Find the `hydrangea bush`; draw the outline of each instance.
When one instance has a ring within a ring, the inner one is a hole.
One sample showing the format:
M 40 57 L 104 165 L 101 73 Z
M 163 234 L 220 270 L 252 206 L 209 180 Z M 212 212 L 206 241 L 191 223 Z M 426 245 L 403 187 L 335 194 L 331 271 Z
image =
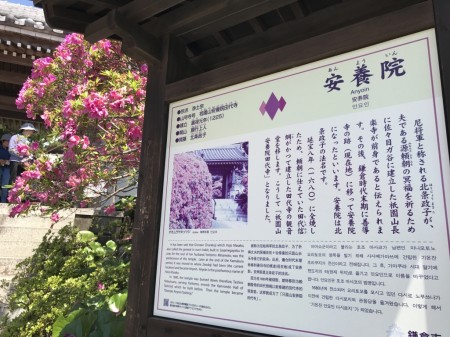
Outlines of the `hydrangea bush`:
M 212 224 L 213 213 L 212 200 L 212 177 L 204 160 L 196 155 L 189 153 L 176 154 L 174 158 L 172 185 L 172 191 L 170 213 L 170 229 L 187 229 L 210 228 Z
M 24 84 L 16 101 L 17 107 L 25 110 L 28 117 L 33 119 L 40 118 L 44 121 L 47 132 L 40 132 L 41 144 L 34 143 L 20 151 L 33 155 L 35 159 L 33 164 L 16 182 L 9 194 L 9 201 L 17 205 L 12 209 L 11 216 L 26 212 L 41 205 L 48 205 L 42 211 L 52 216 L 52 220 L 57 221 L 59 217 L 57 211 L 66 208 L 76 206 L 80 207 L 95 206 L 109 202 L 106 212 L 114 212 L 113 197 L 119 193 L 126 193 L 133 189 L 137 182 L 137 171 L 140 153 L 147 72 L 147 66 L 138 64 L 120 52 L 120 42 L 103 40 L 91 45 L 79 34 L 72 34 L 67 36 L 51 57 L 41 58 L 34 62 L 31 75 Z M 52 157 L 48 154 L 49 147 L 61 155 Z M 120 190 L 116 188 L 118 180 L 122 182 Z

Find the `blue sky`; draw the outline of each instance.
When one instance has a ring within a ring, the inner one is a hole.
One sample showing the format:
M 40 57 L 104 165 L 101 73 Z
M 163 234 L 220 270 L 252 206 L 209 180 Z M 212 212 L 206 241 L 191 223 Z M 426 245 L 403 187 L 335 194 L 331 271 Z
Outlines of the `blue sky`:
M 33 6 L 33 1 L 31 0 L 5 0 L 8 2 L 24 5 L 29 6 Z

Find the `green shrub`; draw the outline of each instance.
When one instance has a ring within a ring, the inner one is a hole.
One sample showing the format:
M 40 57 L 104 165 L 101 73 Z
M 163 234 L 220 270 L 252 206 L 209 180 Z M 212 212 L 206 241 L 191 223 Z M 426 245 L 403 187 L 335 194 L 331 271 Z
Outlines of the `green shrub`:
M 17 313 L 16 318 L 6 317 L 0 323 L 1 337 L 52 337 L 52 326 L 58 318 L 67 315 L 74 310 L 74 306 L 78 308 L 87 303 L 107 301 L 111 296 L 126 290 L 129 271 L 129 259 L 130 245 L 117 246 L 115 242 L 109 241 L 103 245 L 98 242 L 92 232 L 84 231 L 80 232 L 69 226 L 61 229 L 57 234 L 47 233 L 42 242 L 31 257 L 18 264 L 18 271 L 12 282 L 12 290 L 8 298 L 9 309 Z

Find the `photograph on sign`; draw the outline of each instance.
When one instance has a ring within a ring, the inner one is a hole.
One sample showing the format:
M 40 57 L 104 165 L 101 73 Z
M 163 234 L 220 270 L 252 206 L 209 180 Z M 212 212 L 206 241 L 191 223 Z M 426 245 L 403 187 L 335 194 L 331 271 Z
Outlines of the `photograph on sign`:
M 357 337 L 444 336 L 450 329 L 448 318 L 450 311 L 450 248 L 448 214 L 450 168 L 436 44 L 434 29 L 414 34 L 190 98 L 170 105 L 154 314 L 163 317 L 277 336 L 328 336 Z
M 183 229 L 238 228 L 247 224 L 247 220 L 248 186 L 248 142 L 229 145 L 206 149 L 202 149 L 174 155 L 169 228 L 172 229 Z

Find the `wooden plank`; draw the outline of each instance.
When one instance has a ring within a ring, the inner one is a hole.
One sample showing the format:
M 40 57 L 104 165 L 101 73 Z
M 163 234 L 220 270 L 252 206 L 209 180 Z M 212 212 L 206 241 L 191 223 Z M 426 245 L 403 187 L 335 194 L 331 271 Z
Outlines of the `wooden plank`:
M 16 110 L 6 105 L 4 105 L 0 103 L 0 117 L 3 118 L 7 118 L 16 120 L 20 120 L 24 121 L 25 120 L 30 120 L 26 117 L 26 113 L 25 112 Z
M 159 63 L 161 59 L 161 41 L 158 39 L 150 35 L 140 27 L 137 23 L 129 21 L 122 13 L 115 9 L 110 11 L 107 15 L 86 26 L 85 33 L 84 35 L 87 41 L 93 43 L 101 39 L 110 37 L 117 34 L 122 40 L 122 50 L 130 56 L 139 59 L 143 59 L 147 62 L 152 63 Z
M 439 63 L 441 78 L 446 123 L 447 137 L 447 143 L 450 149 L 450 66 L 449 62 L 450 58 L 450 24 L 449 20 L 450 14 L 450 2 L 447 0 L 433 0 L 435 18 L 436 22 L 436 33 L 438 48 Z
M 138 23 L 162 12 L 181 3 L 186 0 L 154 0 L 150 1 L 146 0 L 135 0 L 130 2 L 126 5 L 120 8 L 120 12 L 125 16 L 132 22 Z
M 25 66 L 32 67 L 34 60 L 33 61 L 29 55 L 27 55 L 27 58 L 22 58 L 21 55 L 17 56 L 13 56 L 9 54 L 7 55 L 0 53 L 0 61 L 2 62 L 20 65 Z
M 125 5 L 127 2 L 127 0 L 90 0 L 91 3 L 97 6 L 102 6 L 106 8 L 110 8 L 110 9 L 119 7 Z
M 356 22 L 361 21 L 376 14 L 385 13 L 400 9 L 415 2 L 418 3 L 424 0 L 398 0 L 394 2 L 391 0 L 353 0 L 329 7 L 314 13 L 302 19 L 286 23 L 272 28 L 266 32 L 262 32 L 240 39 L 233 43 L 223 47 L 218 47 L 207 51 L 198 56 L 191 59 L 192 63 L 207 70 L 240 60 L 250 56 L 259 54 L 274 48 L 300 41 L 310 37 L 322 34 L 339 28 L 345 26 L 350 22 Z
M 116 30 L 115 26 L 113 22 L 111 22 L 112 18 L 112 12 L 109 12 L 108 14 L 93 22 L 87 24 L 84 30 L 84 38 L 91 43 L 94 43 L 102 39 L 107 38 L 115 34 L 115 30 Z
M 264 32 L 263 29 L 259 23 L 256 18 L 253 18 L 248 21 L 249 23 L 252 27 L 255 33 L 262 33 Z
M 7 71 L 4 70 L 0 70 L 0 82 L 15 84 L 22 85 L 26 80 L 28 78 L 29 74 L 20 73 Z
M 290 6 L 290 7 L 294 15 L 297 19 L 305 17 L 305 13 L 302 10 L 298 2 L 295 3 Z
M 187 4 L 167 14 L 160 18 L 155 18 L 142 26 L 142 28 L 156 36 L 160 36 L 174 30 L 178 29 L 183 26 L 189 24 L 190 21 L 211 15 L 215 12 L 226 9 L 227 2 L 222 0 L 221 1 L 201 0 L 197 0 Z
M 228 28 L 276 9 L 296 2 L 296 0 L 279 0 L 275 1 L 271 0 L 248 0 L 244 1 L 240 0 L 229 0 L 229 3 L 226 8 L 206 17 L 201 17 L 191 21 L 187 24 L 176 29 L 172 33 L 187 43 L 203 38 L 210 35 L 215 32 Z
M 223 29 L 253 18 L 259 15 L 295 2 L 296 0 L 226 0 L 215 1 L 205 0 L 196 0 L 177 9 L 172 12 L 165 15 L 160 18 L 156 18 L 142 26 L 146 31 L 151 32 L 157 36 L 167 32 L 182 38 L 187 43 L 194 40 L 210 35 Z
M 16 97 L 4 95 L 0 95 L 0 106 L 4 108 L 2 109 L 5 109 L 13 111 L 17 110 L 15 102 L 16 98 Z
M 175 101 L 248 80 L 296 66 L 308 63 L 374 44 L 429 28 L 434 26 L 434 19 L 431 1 L 427 1 L 400 10 L 354 24 L 337 30 L 286 46 L 222 67 L 168 85 L 166 91 L 166 99 L 170 102 Z

